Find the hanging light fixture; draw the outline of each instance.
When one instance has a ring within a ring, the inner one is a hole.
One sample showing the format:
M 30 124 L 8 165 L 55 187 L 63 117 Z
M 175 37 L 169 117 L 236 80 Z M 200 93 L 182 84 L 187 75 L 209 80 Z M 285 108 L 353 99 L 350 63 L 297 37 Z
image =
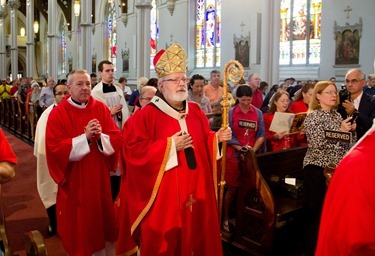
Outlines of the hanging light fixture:
M 80 15 L 80 2 L 77 0 L 74 2 L 74 7 L 73 5 L 74 10 L 74 14 L 76 17 Z
M 23 37 L 25 36 L 26 32 L 25 28 L 23 27 L 21 27 L 20 32 L 20 36 Z
M 39 23 L 36 19 L 36 21 L 34 21 L 33 27 L 35 35 L 36 34 L 37 34 L 39 30 Z

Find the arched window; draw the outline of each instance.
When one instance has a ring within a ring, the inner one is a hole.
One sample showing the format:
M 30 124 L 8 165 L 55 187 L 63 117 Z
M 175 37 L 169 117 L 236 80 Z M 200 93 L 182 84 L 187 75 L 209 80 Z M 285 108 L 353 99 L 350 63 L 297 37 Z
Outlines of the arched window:
M 280 65 L 311 64 L 320 64 L 321 34 L 321 12 L 322 0 L 282 0 L 280 13 L 281 17 L 280 25 L 280 56 L 279 61 Z
M 158 17 L 158 14 L 156 5 L 155 0 L 152 0 L 151 18 L 150 25 L 150 69 L 154 69 L 153 60 L 157 52 L 157 45 L 159 37 Z
M 117 33 L 116 18 L 117 18 L 115 5 L 115 1 L 112 1 L 108 2 L 108 18 L 107 22 L 108 26 L 108 35 L 107 39 L 108 51 L 108 60 L 112 62 L 114 66 L 114 71 L 116 71 L 116 61 L 117 45 L 116 47 L 117 41 Z
M 221 41 L 221 0 L 196 0 L 196 64 L 196 68 L 207 68 L 220 67 Z

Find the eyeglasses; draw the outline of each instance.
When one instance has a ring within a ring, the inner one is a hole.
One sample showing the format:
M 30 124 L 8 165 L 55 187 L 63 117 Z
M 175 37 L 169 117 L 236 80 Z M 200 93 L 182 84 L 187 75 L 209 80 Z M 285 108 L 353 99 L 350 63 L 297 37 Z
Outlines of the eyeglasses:
M 337 91 L 329 91 L 327 92 L 323 92 L 321 93 L 332 95 L 336 95 L 337 97 L 338 93 Z
M 163 82 L 166 81 L 170 82 L 174 84 L 179 84 L 181 80 L 183 83 L 187 83 L 188 82 L 188 78 L 187 77 L 183 77 L 183 78 L 167 79 L 163 80 Z
M 62 91 L 58 92 L 54 95 L 62 96 L 60 95 L 65 95 L 69 94 L 69 91 L 60 92 Z
M 347 84 L 351 84 L 349 83 L 354 84 L 356 84 L 362 81 L 363 81 L 363 79 L 359 80 L 355 79 L 350 80 L 346 79 L 345 82 Z

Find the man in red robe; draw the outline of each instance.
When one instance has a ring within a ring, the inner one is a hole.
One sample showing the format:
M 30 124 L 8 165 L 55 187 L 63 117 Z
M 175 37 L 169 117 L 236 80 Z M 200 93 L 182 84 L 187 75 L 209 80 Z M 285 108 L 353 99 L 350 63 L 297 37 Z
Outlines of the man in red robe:
M 363 256 L 370 255 L 375 255 L 375 168 L 374 152 L 375 138 L 375 125 L 367 133 L 341 161 L 335 171 L 327 191 L 323 208 L 321 220 L 317 247 L 315 255 L 323 256 L 327 255 L 359 255 Z
M 14 167 L 17 162 L 17 158 L 9 144 L 9 143 L 4 135 L 2 130 L 0 128 L 0 184 L 4 183 L 10 180 L 15 175 L 15 171 Z
M 123 147 L 126 166 L 125 184 L 128 192 L 126 199 L 130 230 L 133 239 L 140 249 L 140 255 L 222 255 L 222 251 L 218 217 L 217 213 L 216 178 L 217 141 L 227 141 L 232 137 L 230 128 L 219 130 L 216 134 L 210 130 L 208 120 L 198 104 L 186 101 L 187 97 L 187 79 L 185 74 L 187 65 L 186 52 L 177 44 L 173 44 L 165 51 L 158 52 L 154 60 L 155 69 L 159 78 L 158 85 L 159 90 L 148 105 L 134 115 L 129 131 L 128 141 Z M 132 251 L 127 247 L 126 240 L 129 232 L 126 228 L 120 226 L 120 231 L 117 249 L 117 254 L 124 255 Z
M 84 70 L 76 70 L 69 74 L 68 81 L 71 97 L 63 101 L 51 111 L 48 119 L 46 133 L 46 153 L 48 168 L 53 179 L 58 185 L 58 190 L 56 202 L 58 229 L 66 253 L 71 256 L 94 255 L 114 255 L 114 243 L 117 237 L 111 196 L 109 172 L 114 169 L 117 163 L 115 153 L 121 148 L 123 141 L 121 133 L 114 122 L 107 106 L 91 97 L 91 84 L 89 74 Z

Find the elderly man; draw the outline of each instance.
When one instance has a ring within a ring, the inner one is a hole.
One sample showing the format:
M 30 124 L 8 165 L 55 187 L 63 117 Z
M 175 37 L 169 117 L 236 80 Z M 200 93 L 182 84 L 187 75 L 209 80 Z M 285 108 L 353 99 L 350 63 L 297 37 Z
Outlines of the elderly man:
M 358 113 L 358 117 L 356 120 L 357 127 L 356 125 L 357 139 L 361 138 L 370 128 L 375 117 L 375 98 L 365 93 L 363 93 L 363 89 L 366 84 L 365 75 L 360 69 L 352 69 L 347 72 L 345 79 L 346 87 L 350 95 L 351 100 L 346 100 L 339 105 L 338 111 L 342 116 L 344 120 L 355 113 Z
M 254 106 L 260 110 L 263 103 L 263 100 L 262 93 L 259 88 L 261 80 L 258 74 L 250 74 L 248 78 L 248 83 L 251 88 L 253 92 L 253 95 L 251 103 Z
M 89 74 L 84 70 L 75 70 L 68 75 L 68 84 L 71 95 L 68 99 L 63 101 L 51 111 L 48 119 L 46 133 L 46 153 L 48 168 L 53 179 L 58 185 L 56 204 L 58 231 L 67 255 L 114 255 L 114 243 L 117 237 L 111 193 L 109 174 L 117 165 L 116 156 L 123 143 L 122 135 L 113 120 L 107 106 L 91 97 L 91 86 Z
M 135 114 L 133 120 L 136 125 L 130 126 L 128 140 L 124 148 L 124 153 L 126 161 L 126 182 L 128 211 L 130 223 L 130 231 L 134 240 L 140 248 L 140 255 L 222 255 L 220 232 L 216 204 L 216 160 L 218 150 L 217 141 L 228 141 L 231 137 L 231 130 L 222 128 L 217 133 L 210 131 L 206 116 L 198 104 L 186 100 L 188 95 L 186 71 L 187 67 L 187 57 L 185 51 L 177 44 L 172 44 L 166 51 L 162 50 L 155 56 L 154 62 L 155 70 L 158 76 L 158 91 L 149 104 Z M 124 250 L 126 233 L 118 239 L 118 254 L 129 252 Z
M 53 88 L 56 84 L 54 79 L 53 77 L 49 77 L 48 79 L 47 77 L 47 86 L 42 88 L 39 99 L 39 103 L 40 107 L 44 110 L 49 106 L 53 104 L 54 101 Z
M 34 150 L 34 154 L 37 159 L 37 189 L 40 197 L 46 209 L 50 222 L 48 229 L 49 235 L 53 235 L 57 232 L 56 213 L 56 203 L 57 185 L 50 176 L 49 171 L 47 166 L 45 148 L 45 136 L 48 117 L 53 108 L 57 106 L 61 101 L 69 92 L 67 86 L 63 84 L 58 84 L 53 87 L 54 99 L 54 103 L 45 110 L 42 114 L 37 123 L 35 135 Z
M 210 100 L 211 105 L 217 105 L 219 104 L 223 94 L 223 89 L 220 85 L 220 71 L 218 70 L 212 70 L 210 73 L 210 83 L 205 86 L 204 87 L 203 91 L 205 96 Z
M 366 93 L 370 95 L 375 95 L 375 74 L 369 74 L 368 76 L 368 80 L 366 85 L 363 90 Z

